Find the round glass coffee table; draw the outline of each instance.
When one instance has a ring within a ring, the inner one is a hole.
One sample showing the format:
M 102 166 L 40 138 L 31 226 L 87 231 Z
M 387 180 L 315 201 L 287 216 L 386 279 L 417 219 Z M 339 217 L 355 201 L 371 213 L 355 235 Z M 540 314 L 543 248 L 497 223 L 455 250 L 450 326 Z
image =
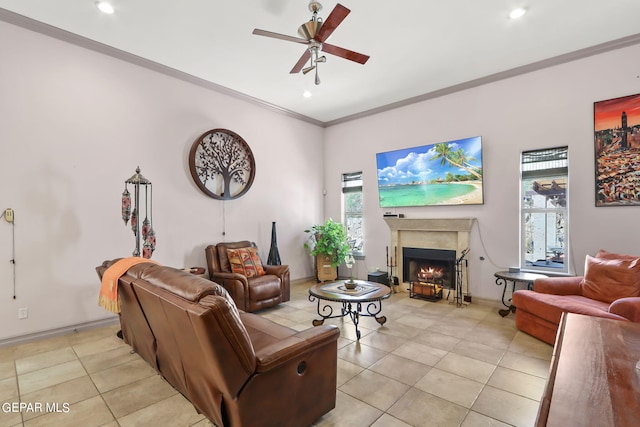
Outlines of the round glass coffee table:
M 391 295 L 391 290 L 388 286 L 378 283 L 359 280 L 353 280 L 356 284 L 355 289 L 348 289 L 345 285 L 345 281 L 341 281 L 325 284 L 317 284 L 312 286 L 309 290 L 309 299 L 312 303 L 317 300 L 317 312 L 321 319 L 316 319 L 312 322 L 314 326 L 322 325 L 326 319 L 342 317 L 349 315 L 355 326 L 357 339 L 359 340 L 361 336 L 358 326 L 360 316 L 374 317 L 377 322 L 382 325 L 387 321 L 386 316 L 379 316 L 382 310 L 382 300 L 387 298 Z M 331 302 L 343 304 L 338 313 L 334 314 L 334 307 Z

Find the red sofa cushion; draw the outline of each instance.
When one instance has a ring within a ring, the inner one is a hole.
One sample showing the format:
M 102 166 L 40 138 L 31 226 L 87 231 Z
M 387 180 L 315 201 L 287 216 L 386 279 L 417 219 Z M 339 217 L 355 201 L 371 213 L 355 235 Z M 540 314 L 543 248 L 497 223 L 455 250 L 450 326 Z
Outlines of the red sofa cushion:
M 596 253 L 596 258 L 614 260 L 635 260 L 639 258 L 638 256 L 623 254 L 619 254 L 610 252 L 603 250 L 599 250 L 597 254 Z
M 596 258 L 587 255 L 585 263 L 585 273 L 584 278 L 581 284 L 582 292 L 582 296 L 610 304 L 618 298 L 640 296 L 640 259 L 636 258 L 620 258 L 616 259 Z
M 599 301 L 576 295 L 558 295 L 539 293 L 534 291 L 524 290 L 518 290 L 513 295 L 513 303 L 517 308 L 517 312 L 522 311 L 532 313 L 541 318 L 557 325 L 559 323 L 562 312 L 569 312 L 600 317 L 622 319 L 622 317 L 608 312 L 609 304 L 604 302 Z

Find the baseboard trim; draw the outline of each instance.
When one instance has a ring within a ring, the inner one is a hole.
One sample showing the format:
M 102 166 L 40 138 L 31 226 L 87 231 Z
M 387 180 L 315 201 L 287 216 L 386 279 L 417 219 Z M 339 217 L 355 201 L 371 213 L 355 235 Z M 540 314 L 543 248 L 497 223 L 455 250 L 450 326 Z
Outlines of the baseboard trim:
M 0 340 L 0 347 L 12 346 L 59 336 L 81 331 L 119 324 L 119 317 L 116 316 L 99 320 L 82 323 L 34 333 Z
M 297 279 L 291 279 L 290 281 L 290 285 L 297 285 L 305 283 L 307 283 L 310 281 L 315 281 L 315 278 L 312 276 L 308 276 L 310 277 L 306 277 Z
M 473 296 L 472 301 L 473 299 L 473 304 L 477 304 L 492 307 L 497 309 L 502 308 L 504 308 L 503 303 L 502 305 L 501 301 Z

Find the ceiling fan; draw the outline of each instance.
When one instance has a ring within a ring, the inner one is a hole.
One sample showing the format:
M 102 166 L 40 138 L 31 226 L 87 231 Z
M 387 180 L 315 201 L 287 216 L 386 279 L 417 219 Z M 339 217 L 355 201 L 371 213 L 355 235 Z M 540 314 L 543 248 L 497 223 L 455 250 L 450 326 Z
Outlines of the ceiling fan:
M 254 29 L 253 34 L 294 42 L 307 45 L 307 48 L 290 72 L 292 74 L 302 71 L 304 75 L 315 69 L 315 84 L 319 85 L 320 81 L 318 74 L 318 64 L 326 62 L 326 56 L 319 56 L 319 52 L 324 52 L 350 60 L 361 64 L 365 64 L 369 58 L 369 56 L 326 43 L 326 41 L 336 28 L 346 17 L 350 13 L 349 9 L 338 3 L 325 20 L 317 15 L 322 10 L 322 6 L 319 2 L 311 0 L 308 7 L 312 14 L 311 20 L 303 24 L 298 29 L 298 34 L 304 38 L 290 36 L 259 29 Z M 309 67 L 303 68 L 306 62 L 309 61 Z

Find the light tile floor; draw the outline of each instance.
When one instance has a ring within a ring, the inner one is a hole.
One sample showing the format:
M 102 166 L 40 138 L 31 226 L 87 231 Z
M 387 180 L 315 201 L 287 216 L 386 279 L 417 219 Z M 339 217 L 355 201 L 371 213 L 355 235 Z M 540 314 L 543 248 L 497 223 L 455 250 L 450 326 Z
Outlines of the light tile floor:
M 387 427 L 416 426 L 533 426 L 548 372 L 552 347 L 515 329 L 513 314 L 502 319 L 495 308 L 475 303 L 460 309 L 444 300 L 436 303 L 409 298 L 408 293 L 398 293 L 383 302 L 383 314 L 389 319 L 383 327 L 370 318 L 360 318 L 361 340 L 356 342 L 354 326 L 349 319 L 334 319 L 329 321 L 342 329 L 338 345 L 337 401 L 335 409 L 316 421 L 315 426 L 364 426 Z M 122 341 L 116 337 L 117 325 L 0 349 L 0 426 L 160 426 L 212 426 L 206 418 L 196 413 L 192 405 L 166 382 Z M 309 302 L 307 291 L 312 282 L 293 284 L 291 301 L 260 313 L 264 317 L 298 330 L 307 329 L 316 315 L 316 303 Z M 12 411 L 11 405 L 20 402 L 33 405 L 18 412 Z M 47 402 L 58 406 L 46 408 Z

